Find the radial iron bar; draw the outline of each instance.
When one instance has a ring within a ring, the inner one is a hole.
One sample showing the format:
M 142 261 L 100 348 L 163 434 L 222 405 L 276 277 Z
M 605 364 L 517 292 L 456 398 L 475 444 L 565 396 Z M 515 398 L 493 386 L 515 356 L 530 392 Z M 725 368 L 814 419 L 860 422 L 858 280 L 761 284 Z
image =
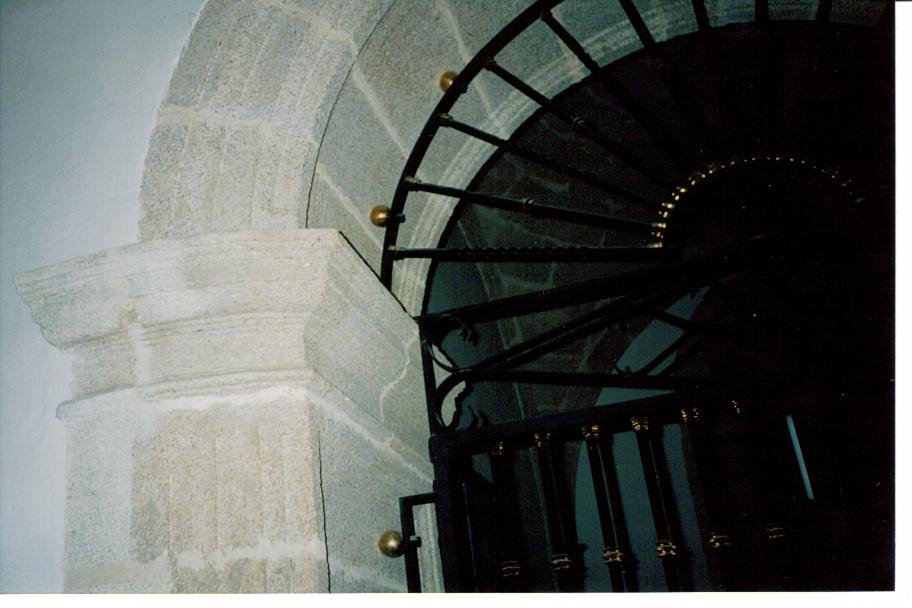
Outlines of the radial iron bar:
M 436 323 L 478 323 L 565 307 L 653 289 L 655 285 L 676 282 L 682 285 L 700 286 L 727 274 L 737 272 L 755 260 L 761 259 L 773 246 L 766 238 L 756 238 L 742 249 L 688 261 L 626 273 L 518 295 L 426 314 L 415 318 L 421 326 Z M 673 250 L 668 250 L 668 256 L 673 255 Z
M 628 319 L 636 314 L 636 308 L 627 297 L 611 302 L 579 317 L 570 320 L 506 349 L 472 365 L 472 369 L 488 369 L 512 367 L 537 359 L 565 345 L 604 329 L 612 323 Z
M 710 31 L 711 27 L 704 1 L 705 0 L 692 0 L 692 4 L 695 18 L 697 22 L 699 31 L 704 32 Z
M 634 371 L 635 374 L 650 374 L 676 353 L 685 343 L 694 337 L 686 332 L 676 339 L 650 361 L 639 369 Z
M 627 113 L 631 115 L 668 154 L 677 163 L 682 166 L 688 165 L 687 155 L 683 153 L 664 128 L 658 125 L 654 120 L 641 110 L 639 106 L 610 74 L 608 71 L 602 69 L 574 36 L 556 20 L 550 11 L 543 11 L 542 20 L 558 37 L 563 43 L 592 74 L 598 74 L 598 80 L 621 105 Z
M 642 416 L 631 417 L 631 425 L 636 437 L 644 479 L 653 516 L 653 522 L 657 537 L 656 550 L 664 569 L 668 591 L 690 590 L 680 566 L 682 548 L 677 545 L 682 537 L 674 503 L 673 492 L 659 429 L 655 429 L 648 417 Z
M 550 562 L 559 591 L 582 591 L 582 582 L 583 566 L 578 541 L 572 521 L 573 517 L 571 509 L 566 480 L 566 471 L 562 457 L 563 447 L 559 442 L 552 445 L 550 433 L 534 433 L 533 440 L 539 467 L 539 485 L 544 503 L 550 549 Z
M 611 194 L 619 196 L 629 201 L 648 207 L 655 207 L 655 202 L 647 200 L 638 194 L 585 171 L 575 168 L 519 146 L 511 142 L 473 126 L 456 120 L 448 114 L 442 114 L 438 116 L 441 126 L 453 129 L 497 147 L 509 153 L 531 161 L 541 166 L 553 169 L 564 175 L 571 176 Z
M 601 147 L 658 185 L 669 189 L 673 187 L 667 180 L 650 169 L 646 167 L 626 149 L 618 143 L 609 138 L 577 116 L 571 115 L 557 107 L 546 97 L 518 77 L 501 66 L 495 60 L 491 59 L 485 65 L 485 69 L 493 73 L 543 108 L 568 124 L 578 133 Z
M 660 74 L 675 103 L 680 109 L 688 121 L 696 125 L 709 138 L 712 145 L 717 151 L 720 147 L 717 139 L 707 126 L 698 108 L 687 94 L 684 85 L 670 61 L 662 61 L 668 69 L 664 70 Z M 637 9 L 631 0 L 618 0 L 647 52 L 654 57 L 662 60 L 662 54 L 657 51 L 657 45 L 655 40 Z
M 540 202 L 532 198 L 517 199 L 490 194 L 469 191 L 452 187 L 422 182 L 414 178 L 406 178 L 410 190 L 427 192 L 460 199 L 468 203 L 510 211 L 514 211 L 557 220 L 615 229 L 639 234 L 650 235 L 666 226 L 661 222 L 651 223 L 569 209 Z
M 594 73 L 600 70 L 600 66 L 598 64 L 577 40 L 556 20 L 550 11 L 544 11 L 541 18 L 544 23 L 549 26 L 552 30 L 590 72 Z
M 656 42 L 634 4 L 632 0 L 618 0 L 627 17 L 644 47 L 649 48 L 654 47 Z
M 581 428 L 587 449 L 590 471 L 603 540 L 602 558 L 609 571 L 613 591 L 617 592 L 636 591 L 636 581 L 631 568 L 630 546 L 626 531 L 626 526 L 612 450 L 610 433 L 602 436 L 603 431 L 598 424 L 587 424 Z
M 476 263 L 480 262 L 503 263 L 531 263 L 574 262 L 585 263 L 627 261 L 658 261 L 667 256 L 662 247 L 608 247 L 604 248 L 590 247 L 534 248 L 479 248 L 473 249 L 451 248 L 420 248 L 412 249 L 393 246 L 387 250 L 394 259 L 424 258 L 442 262 L 457 262 Z
M 540 385 L 594 387 L 656 390 L 663 391 L 685 391 L 705 389 L 709 390 L 719 385 L 719 381 L 709 378 L 643 376 L 631 376 L 608 372 L 562 372 L 546 370 L 483 370 L 469 369 L 457 372 L 447 377 L 438 387 L 437 399 L 442 403 L 443 398 L 455 387 L 463 382 L 499 382 Z
M 702 495 L 703 510 L 705 514 L 707 527 L 709 531 L 704 541 L 707 546 L 710 564 L 714 567 L 720 580 L 716 583 L 717 590 L 737 590 L 741 584 L 741 577 L 738 571 L 739 560 L 733 558 L 733 538 L 728 535 L 734 531 L 733 515 L 726 497 L 726 484 L 719 465 L 723 462 L 712 433 L 707 425 L 705 412 L 699 407 L 685 407 L 680 410 L 682 425 L 682 431 L 690 446 L 695 468 L 697 487 Z

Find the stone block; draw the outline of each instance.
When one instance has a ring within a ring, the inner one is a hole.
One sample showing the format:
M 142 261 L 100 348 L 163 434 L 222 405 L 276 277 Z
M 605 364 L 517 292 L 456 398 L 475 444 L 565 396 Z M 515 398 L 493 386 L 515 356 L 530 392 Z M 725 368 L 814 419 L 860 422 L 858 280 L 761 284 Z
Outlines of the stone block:
M 394 0 L 284 0 L 284 3 L 310 15 L 315 22 L 321 23 L 335 31 L 343 33 L 350 38 L 355 47 L 360 48 L 376 26 L 379 21 L 383 19 Z
M 768 4 L 769 16 L 771 20 L 815 20 L 817 8 L 819 3 L 813 0 L 770 0 Z
M 750 0 L 706 0 L 706 7 L 711 27 L 719 27 L 731 23 L 740 23 L 753 22 L 755 13 L 755 3 Z
M 322 3 L 275 0 L 257 4 L 219 1 L 207 3 L 176 69 L 150 145 L 141 190 L 141 237 L 147 239 L 254 228 L 277 229 L 297 227 L 302 200 L 307 199 L 316 156 L 316 142 L 320 141 L 340 89 L 360 47 L 388 7 L 389 1 Z
M 363 91 L 347 84 L 340 94 L 332 122 L 328 126 L 318 160 L 316 177 L 312 187 L 306 217 L 307 227 L 323 227 L 332 226 L 342 231 L 375 270 L 379 270 L 380 248 L 383 232 L 369 223 L 369 211 L 373 206 L 381 204 L 389 205 L 404 166 L 408 150 L 392 123 L 384 123 L 388 118 L 380 116 Z
M 450 0 L 440 0 L 436 3 L 445 17 L 447 26 L 453 33 L 467 54 L 473 55 L 511 21 L 532 4 L 529 0 L 504 0 L 497 2 Z
M 392 280 L 392 291 L 397 297 L 407 312 L 412 315 L 421 315 L 427 277 L 430 266 L 430 261 L 425 259 L 410 259 L 395 263 Z
M 383 424 L 416 452 L 422 455 L 426 453 L 429 431 L 426 400 L 423 385 L 422 367 L 417 335 L 414 335 L 405 345 L 405 359 L 400 362 L 402 372 L 399 377 L 389 380 L 381 394 L 380 401 Z
M 610 63 L 642 47 L 619 2 L 606 3 L 595 9 L 592 2 L 563 2 L 555 8 L 554 14 L 560 23 L 576 38 L 593 58 L 601 65 Z
M 408 0 L 393 4 L 359 54 L 352 76 L 345 85 L 355 84 L 375 107 L 382 110 L 381 119 L 398 132 L 407 152 L 442 94 L 438 84 L 439 78 L 446 70 L 459 70 L 464 61 L 459 52 L 457 40 L 445 23 L 445 17 L 437 3 Z
M 238 18 L 238 12 L 244 9 L 243 3 L 233 2 L 229 0 L 211 0 L 204 5 L 197 21 L 197 25 L 191 33 L 170 81 L 165 103 L 188 107 L 194 106 L 204 94 L 204 89 L 207 82 L 204 76 L 210 71 L 209 64 L 213 60 L 212 49 L 218 48 L 230 24 Z
M 205 235 L 179 241 L 149 241 L 20 275 L 17 285 L 37 321 L 58 346 L 77 353 L 76 377 L 77 399 L 58 410 L 68 432 L 66 590 L 91 592 L 132 591 L 240 592 L 402 589 L 402 562 L 388 564 L 376 550 L 377 526 L 396 527 L 399 495 L 430 490 L 430 467 L 426 457 L 427 427 L 414 323 L 337 231 L 306 230 Z M 340 582 L 334 587 L 331 569 L 336 568 Z
M 342 81 L 333 84 L 333 78 L 343 78 L 353 58 L 350 41 L 346 33 L 332 31 L 325 22 L 315 19 L 313 15 L 284 2 L 244 3 L 215 2 L 207 4 L 175 71 L 165 104 L 216 114 L 226 120 L 263 122 L 296 137 L 312 135 L 309 119 L 325 101 L 326 93 Z
M 332 226 L 340 228 L 375 269 L 379 268 L 379 243 L 382 233 L 367 222 L 369 210 L 376 204 L 390 204 L 408 154 L 442 94 L 437 83 L 441 74 L 450 69 L 459 70 L 471 55 L 465 56 L 456 37 L 453 18 L 445 3 L 400 2 L 394 5 L 361 51 L 351 74 L 340 92 L 322 142 L 317 172 L 306 215 L 307 226 Z M 429 154 L 417 173 L 424 180 L 463 186 L 487 155 L 474 159 L 469 168 L 453 173 L 453 159 L 464 145 L 477 146 L 477 142 L 456 134 L 449 139 L 455 149 L 446 148 L 442 155 Z M 484 124 L 489 114 L 477 90 L 472 90 L 459 101 L 459 118 L 475 124 Z M 413 50 L 416 39 L 431 47 L 417 54 Z M 407 233 L 417 224 L 412 218 L 405 227 Z
M 71 472 L 69 476 L 67 585 L 70 590 L 109 591 L 129 582 L 135 568 L 153 564 L 160 570 L 159 590 L 227 592 L 316 591 L 326 586 L 319 562 L 324 561 L 322 503 L 314 420 L 304 391 L 259 392 L 253 403 L 236 395 L 196 395 L 192 400 L 155 397 L 127 390 L 65 405 L 62 412 L 69 434 Z
M 79 569 L 132 560 L 131 533 L 131 471 L 132 442 L 135 432 L 134 415 L 127 403 L 106 402 L 103 415 L 76 415 L 67 423 L 67 515 L 65 525 L 65 558 L 69 567 Z M 81 440 L 91 436 L 93 441 Z
M 336 226 L 352 244 L 366 262 L 375 272 L 379 272 L 382 246 L 383 230 L 371 224 L 369 220 L 369 211 L 376 203 L 389 205 L 390 201 L 383 198 L 379 188 L 376 193 L 377 198 L 362 193 L 357 203 L 351 198 L 351 194 L 339 184 L 329 175 L 325 166 L 317 164 L 308 204 L 302 211 L 304 215 L 301 219 L 301 223 L 310 227 Z M 343 171 L 349 165 L 341 165 Z
M 136 381 L 135 373 L 136 367 L 132 342 L 128 332 L 124 329 L 103 337 L 79 343 L 73 346 L 73 381 L 71 389 L 73 394 L 81 395 L 93 392 L 95 386 L 101 385 L 116 388 L 132 387 Z
M 364 434 L 332 417 L 326 417 L 320 436 L 321 474 L 327 532 L 329 566 L 333 592 L 379 592 L 405 589 L 405 573 L 401 560 L 392 560 L 382 555 L 377 548 L 377 541 L 384 530 L 399 528 L 398 497 L 429 491 L 430 481 L 417 461 L 404 466 L 403 456 L 369 434 Z M 354 491 L 358 497 L 357 501 L 349 499 Z
M 140 196 L 141 202 L 140 234 L 143 239 L 186 236 L 199 233 L 243 230 L 252 228 L 289 229 L 297 226 L 299 205 L 308 172 L 301 168 L 312 167 L 316 156 L 316 146 L 310 136 L 296 136 L 265 123 L 232 121 L 166 106 L 151 140 Z
M 682 34 L 693 32 L 697 30 L 697 24 L 692 4 L 689 0 L 633 0 L 653 38 L 658 42 L 664 41 Z

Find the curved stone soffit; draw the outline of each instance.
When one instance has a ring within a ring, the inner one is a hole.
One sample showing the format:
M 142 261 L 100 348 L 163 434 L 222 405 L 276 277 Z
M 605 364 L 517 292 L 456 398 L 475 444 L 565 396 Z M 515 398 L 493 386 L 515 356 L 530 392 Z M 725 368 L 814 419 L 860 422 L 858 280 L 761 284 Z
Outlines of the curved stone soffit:
M 460 70 L 487 41 L 529 4 L 528 0 L 259 0 L 255 2 L 208 1 L 177 66 L 151 139 L 141 190 L 141 239 L 185 237 L 193 234 L 254 229 L 286 229 L 300 226 L 338 228 L 374 270 L 379 268 L 383 233 L 368 222 L 369 208 L 390 201 L 405 160 L 441 94 L 436 81 L 445 70 Z M 498 61 L 550 96 L 586 75 L 581 65 L 540 22 L 498 55 Z M 554 13 L 600 63 L 611 62 L 641 46 L 618 3 L 607 0 L 566 0 Z M 495 78 L 484 74 L 453 108 L 454 117 L 505 137 L 536 109 L 530 101 Z M 419 171 L 420 179 L 464 188 L 493 149 L 459 134 L 444 132 L 436 138 Z M 436 243 L 455 204 L 452 198 L 412 194 L 407 207 L 407 221 L 400 235 L 400 245 Z M 659 41 L 697 29 L 690 0 L 634 0 L 655 38 Z M 427 262 L 398 263 L 393 290 L 410 312 L 417 311 L 423 294 Z M 708 0 L 706 4 L 713 26 L 753 20 L 753 0 Z M 771 0 L 772 18 L 811 19 L 816 3 L 805 0 Z

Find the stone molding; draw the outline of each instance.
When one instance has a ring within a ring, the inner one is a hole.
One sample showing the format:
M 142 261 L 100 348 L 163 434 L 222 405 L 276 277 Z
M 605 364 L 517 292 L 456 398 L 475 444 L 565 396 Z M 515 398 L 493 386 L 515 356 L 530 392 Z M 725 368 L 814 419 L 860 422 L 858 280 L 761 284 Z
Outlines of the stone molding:
M 17 288 L 50 343 L 73 355 L 73 399 L 57 408 L 67 430 L 66 586 L 68 591 L 185 591 L 189 592 L 384 591 L 405 589 L 402 563 L 381 557 L 374 544 L 381 531 L 398 525 L 398 496 L 428 491 L 432 477 L 425 450 L 428 435 L 415 324 L 338 231 L 307 229 L 209 234 L 184 239 L 144 241 L 18 275 Z
M 186 239 L 148 241 L 98 253 L 20 275 L 16 284 L 48 342 L 74 355 L 73 398 L 126 388 L 239 373 L 314 370 L 377 419 L 409 438 L 416 452 L 424 454 L 427 431 L 417 347 L 417 331 L 413 322 L 337 231 L 326 229 L 259 231 L 201 235 Z

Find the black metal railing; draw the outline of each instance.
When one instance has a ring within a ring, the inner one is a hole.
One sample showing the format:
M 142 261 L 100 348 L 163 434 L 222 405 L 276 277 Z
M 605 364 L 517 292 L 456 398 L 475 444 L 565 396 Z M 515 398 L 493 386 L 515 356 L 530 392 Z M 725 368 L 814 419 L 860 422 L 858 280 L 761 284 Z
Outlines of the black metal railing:
M 542 0 L 531 5 L 488 42 L 453 80 L 422 130 L 406 162 L 389 209 L 374 210 L 385 230 L 380 280 L 390 289 L 396 263 L 417 258 L 432 261 L 419 325 L 435 478 L 434 492 L 420 498 L 435 503 L 445 586 L 448 591 L 587 590 L 585 557 L 600 554 L 612 591 L 660 590 L 642 574 L 658 563 L 665 591 L 826 588 L 824 570 L 837 553 L 817 550 L 829 524 L 808 489 L 806 466 L 793 417 L 821 415 L 823 386 L 841 373 L 816 381 L 817 401 L 811 405 L 794 396 L 813 374 L 811 362 L 799 361 L 769 337 L 788 334 L 794 320 L 775 303 L 788 275 L 806 259 L 842 259 L 844 243 L 832 244 L 821 212 L 841 214 L 870 194 L 832 167 L 830 151 L 807 148 L 818 123 L 791 133 L 781 118 L 786 95 L 777 79 L 791 46 L 769 47 L 771 59 L 745 75 L 727 53 L 747 39 L 761 49 L 776 32 L 767 1 L 754 3 L 754 22 L 715 29 L 703 0 L 691 2 L 697 32 L 658 43 L 633 0 L 616 1 L 643 48 L 619 68 L 600 64 L 553 12 L 561 0 Z M 486 292 L 487 299 L 430 309 L 431 292 L 444 265 L 477 268 L 478 276 L 529 266 L 589 268 L 575 280 L 520 293 Z M 498 54 L 537 21 L 582 64 L 588 75 L 551 98 L 496 61 Z M 537 243 L 506 246 L 452 245 L 454 225 L 473 207 L 549 225 L 594 230 L 601 238 L 546 246 Z M 493 134 L 455 117 L 454 106 L 484 72 L 533 102 L 538 110 L 508 138 Z M 470 186 L 462 187 L 420 181 L 416 175 L 440 130 L 457 132 L 496 148 Z M 505 158 L 522 160 L 527 171 L 553 172 L 592 191 L 597 202 L 484 189 L 484 179 Z M 400 234 L 414 193 L 431 193 L 460 201 L 440 242 L 401 247 Z M 574 91 L 597 85 L 654 147 L 644 149 L 568 102 Z M 622 326 L 660 322 L 681 332 L 634 370 L 620 368 Z M 625 401 L 594 407 L 577 404 L 548 414 L 529 387 L 641 391 Z M 785 24 L 785 35 L 807 36 L 814 46 L 811 72 L 825 71 L 833 2 L 816 3 L 814 24 Z M 555 155 L 523 139 L 533 124 L 546 123 L 601 159 L 609 169 L 594 169 L 586 154 Z M 640 65 L 669 102 L 674 121 L 650 110 L 630 82 Z M 602 547 L 587 547 L 579 540 L 576 501 L 594 504 Z M 471 391 L 489 385 L 514 387 L 518 404 L 511 416 L 498 416 L 478 404 L 500 393 Z M 765 215 L 768 202 L 794 193 L 813 197 L 808 216 L 784 211 L 772 218 Z M 698 292 L 715 296 L 700 319 L 676 315 L 669 306 Z M 690 50 L 708 72 L 714 112 L 706 110 L 708 92 L 694 92 L 694 68 L 675 53 Z M 853 41 L 889 37 L 892 4 L 887 3 L 875 28 L 845 30 Z M 544 319 L 543 327 L 508 342 L 506 324 L 527 318 Z M 644 496 L 635 511 L 622 495 L 631 467 L 635 468 Z M 633 548 L 634 524 L 652 529 L 652 552 Z M 684 438 L 671 468 L 663 434 L 672 428 Z M 679 478 L 685 478 L 696 521 L 683 521 Z M 409 590 L 419 589 L 415 542 L 407 552 Z M 588 461 L 592 495 L 578 494 L 581 459 Z M 754 312 L 741 310 L 761 282 L 769 291 Z M 556 355 L 578 348 L 579 366 L 562 368 Z M 635 439 L 624 463 L 616 462 L 621 436 Z M 797 142 L 806 147 L 804 155 L 780 150 Z M 811 116 L 820 102 L 814 97 L 804 100 Z M 737 205 L 746 211 L 740 216 L 727 215 Z M 775 356 L 789 362 L 767 368 Z M 738 88 L 739 79 L 758 82 Z M 820 433 L 806 429 L 813 442 Z
M 673 425 L 685 428 L 695 485 L 699 485 L 705 518 L 700 522 L 701 552 L 707 558 L 715 590 L 788 589 L 800 578 L 796 529 L 801 523 L 800 511 L 812 503 L 802 490 L 796 454 L 786 435 L 786 415 L 782 409 L 734 401 L 717 401 L 694 407 L 679 407 L 687 398 L 681 395 L 663 396 L 485 427 L 432 438 L 437 466 L 460 469 L 453 488 L 438 480 L 436 500 L 444 556 L 463 556 L 458 566 L 447 569 L 447 589 L 467 591 L 524 591 L 547 588 L 563 591 L 582 590 L 585 573 L 582 556 L 585 549 L 576 536 L 572 500 L 588 500 L 596 504 L 603 547 L 588 547 L 602 557 L 613 591 L 638 591 L 637 567 L 652 559 L 661 563 L 667 591 L 693 590 L 690 561 L 695 549 L 685 544 L 662 439 L 663 430 Z M 643 479 L 647 492 L 655 550 L 650 554 L 637 554 L 629 541 L 627 520 L 643 514 L 625 512 L 612 445 L 614 436 L 633 430 Z M 517 488 L 517 460 L 528 453 L 538 463 L 537 491 L 543 499 L 545 535 L 531 542 L 546 552 L 553 578 L 545 583 L 530 579 L 528 531 L 523 531 L 522 503 L 530 499 Z M 593 496 L 573 496 L 574 480 L 560 461 L 568 446 L 583 447 L 587 451 Z M 741 426 L 763 449 L 745 458 L 721 449 L 713 437 L 730 425 Z M 752 519 L 740 523 L 731 517 L 731 483 L 744 483 L 761 492 Z M 480 473 L 472 462 L 476 455 L 486 457 L 489 465 Z M 745 564 L 762 565 L 748 555 L 764 555 L 763 568 L 746 569 Z M 721 462 L 741 472 L 736 478 L 720 469 Z

